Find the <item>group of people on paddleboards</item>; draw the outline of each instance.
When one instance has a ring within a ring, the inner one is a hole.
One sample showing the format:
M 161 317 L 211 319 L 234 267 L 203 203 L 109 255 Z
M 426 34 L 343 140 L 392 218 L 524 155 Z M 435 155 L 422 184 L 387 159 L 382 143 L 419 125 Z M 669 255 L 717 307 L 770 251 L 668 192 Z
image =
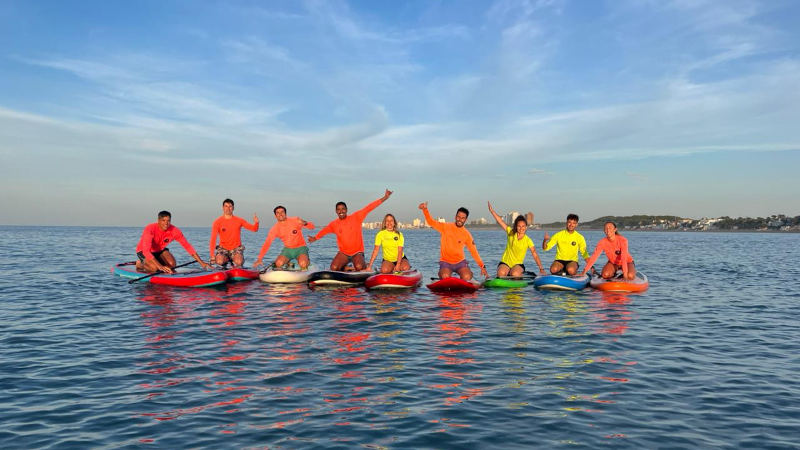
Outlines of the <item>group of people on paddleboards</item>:
M 307 237 L 310 244 L 332 232 L 336 237 L 338 250 L 330 264 L 330 270 L 372 271 L 380 247 L 383 257 L 379 269 L 379 273 L 390 273 L 410 270 L 411 265 L 404 251 L 404 237 L 393 214 L 385 214 L 380 230 L 375 237 L 375 245 L 368 263 L 365 259 L 362 225 L 368 215 L 391 196 L 392 192 L 387 189 L 383 196 L 350 215 L 346 203 L 341 201 L 335 204 L 336 218 L 313 236 Z M 565 228 L 551 236 L 545 233 L 541 250 L 548 251 L 556 247 L 555 259 L 548 270 L 554 275 L 584 276 L 603 251 L 609 260 L 601 271 L 602 278 L 611 279 L 621 270 L 624 279 L 633 280 L 636 272 L 634 261 L 628 250 L 628 240 L 618 233 L 616 224 L 606 221 L 604 228 L 605 237 L 599 241 L 592 255 L 588 254 L 585 238 L 576 231 L 579 218 L 574 214 L 568 214 Z M 489 276 L 471 234 L 465 227 L 470 212 L 464 207 L 458 208 L 453 222 L 440 222 L 432 219 L 426 201 L 417 206 L 423 213 L 426 223 L 440 234 L 439 278 L 455 276 L 468 281 L 474 276 L 465 257 L 464 248 L 468 249 L 483 276 Z M 177 263 L 167 246 L 175 240 L 205 269 L 212 269 L 211 264 L 203 261 L 178 228 L 171 224 L 171 215 L 167 210 L 158 213 L 158 222 L 145 226 L 136 249 L 138 270 L 149 273 L 159 272 L 172 273 Z M 209 247 L 209 261 L 221 266 L 231 265 L 241 268 L 244 264 L 244 247 L 241 242 L 241 228 L 255 232 L 259 231 L 259 217 L 254 213 L 252 224 L 234 214 L 234 201 L 226 198 L 222 205 L 223 214 L 213 222 Z M 285 206 L 279 205 L 272 210 L 277 220 L 268 233 L 253 267 L 262 266 L 264 257 L 277 237 L 285 246 L 272 264 L 273 267 L 280 268 L 295 260 L 303 271 L 310 265 L 308 248 L 302 228 L 315 229 L 314 224 L 299 217 L 288 217 Z M 546 273 L 532 240 L 525 234 L 529 225 L 525 216 L 516 217 L 512 226 L 507 225 L 489 202 L 487 207 L 497 223 L 507 235 L 507 244 L 497 268 L 497 277 L 519 277 L 525 274 L 524 260 L 529 250 L 538 267 L 540 276 Z M 587 262 L 584 268 L 579 274 L 579 255 Z

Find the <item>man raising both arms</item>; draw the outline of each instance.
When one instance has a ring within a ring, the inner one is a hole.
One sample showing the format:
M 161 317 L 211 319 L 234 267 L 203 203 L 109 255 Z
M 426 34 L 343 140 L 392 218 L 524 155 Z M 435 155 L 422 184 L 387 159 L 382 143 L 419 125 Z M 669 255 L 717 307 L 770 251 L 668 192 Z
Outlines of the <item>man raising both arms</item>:
M 311 244 L 326 234 L 333 233 L 337 236 L 338 251 L 330 265 L 330 270 L 339 271 L 343 270 L 348 263 L 352 263 L 355 271 L 363 271 L 366 267 L 362 231 L 362 224 L 367 215 L 390 197 L 392 192 L 387 189 L 383 197 L 379 198 L 353 214 L 348 216 L 346 203 L 340 201 L 335 206 L 338 218 L 332 221 L 314 236 L 307 239 Z
M 308 253 L 308 249 L 302 231 L 303 227 L 313 229 L 315 224 L 305 221 L 298 217 L 287 217 L 285 206 L 278 205 L 273 211 L 277 221 L 270 230 L 258 256 L 254 264 L 254 268 L 260 266 L 264 256 L 268 251 L 272 242 L 275 238 L 279 238 L 283 242 L 284 247 L 280 254 L 272 264 L 276 267 L 282 267 L 293 259 L 296 259 L 302 270 L 306 270 L 310 264 Z
M 242 267 L 244 263 L 243 252 L 245 248 L 241 242 L 241 228 L 243 227 L 253 232 L 257 232 L 259 228 L 259 220 L 256 214 L 253 215 L 254 224 L 250 224 L 245 220 L 237 216 L 233 216 L 234 202 L 230 199 L 225 199 L 222 205 L 223 215 L 218 218 L 213 222 L 209 247 L 211 258 L 216 264 L 222 266 L 230 262 L 236 267 Z M 219 245 L 216 245 L 217 241 L 217 236 L 219 236 Z
M 454 271 L 464 280 L 468 281 L 473 278 L 473 274 L 469 267 L 464 255 L 463 249 L 465 245 L 481 270 L 481 274 L 486 278 L 488 274 L 478 252 L 471 234 L 464 226 L 469 214 L 468 210 L 463 207 L 458 208 L 455 218 L 454 223 L 443 223 L 435 221 L 431 216 L 427 207 L 427 201 L 418 205 L 425 217 L 427 224 L 433 228 L 441 234 L 440 245 L 439 278 L 443 279 L 451 276 Z
M 161 210 L 158 214 L 158 222 L 147 225 L 144 229 L 136 249 L 138 260 L 136 266 L 137 270 L 149 273 L 159 272 L 174 273 L 173 269 L 176 265 L 176 260 L 167 247 L 173 241 L 180 243 L 187 252 L 207 270 L 212 267 L 203 261 L 185 238 L 181 230 L 171 224 L 171 212 Z

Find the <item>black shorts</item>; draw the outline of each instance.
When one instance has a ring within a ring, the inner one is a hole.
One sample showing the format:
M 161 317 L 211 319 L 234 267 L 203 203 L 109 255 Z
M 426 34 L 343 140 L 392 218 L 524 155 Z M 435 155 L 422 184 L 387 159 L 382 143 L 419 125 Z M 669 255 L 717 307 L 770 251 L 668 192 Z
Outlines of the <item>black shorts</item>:
M 509 267 L 509 269 L 513 268 L 515 266 L 510 266 L 507 264 L 503 262 L 501 262 L 497 265 L 497 269 L 499 269 L 501 265 L 503 265 L 507 267 Z M 523 264 L 517 264 L 523 269 L 521 270 L 525 271 L 525 265 Z
M 154 257 L 161 263 L 165 262 L 163 261 L 162 261 L 160 257 L 163 252 L 169 252 L 168 248 L 163 249 L 163 250 L 155 252 L 151 252 Z M 146 259 L 143 253 L 144 252 L 138 251 L 137 254 L 138 259 L 143 263 Z
M 407 257 L 406 258 L 405 254 L 401 260 L 403 260 L 410 263 Z M 394 264 L 396 264 L 396 262 L 390 261 L 388 261 L 384 259 L 382 259 L 382 262 L 388 262 Z
M 579 263 L 577 261 L 569 260 L 554 260 L 554 262 L 557 262 L 562 264 L 565 269 L 569 263 L 576 263 L 579 267 Z

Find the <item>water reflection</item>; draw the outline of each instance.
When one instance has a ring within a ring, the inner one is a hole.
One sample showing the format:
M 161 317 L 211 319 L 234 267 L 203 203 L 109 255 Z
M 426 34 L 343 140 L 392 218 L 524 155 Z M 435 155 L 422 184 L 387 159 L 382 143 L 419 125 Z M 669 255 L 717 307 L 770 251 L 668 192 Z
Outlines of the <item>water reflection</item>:
M 552 293 L 545 297 L 550 308 L 549 335 L 560 338 L 562 353 L 552 359 L 551 366 L 560 369 L 552 375 L 557 382 L 555 393 L 563 399 L 562 408 L 569 413 L 605 413 L 608 406 L 618 402 L 617 397 L 622 394 L 617 384 L 630 382 L 629 369 L 637 362 L 627 360 L 625 353 L 609 352 L 609 346 L 600 345 L 605 335 L 611 343 L 619 339 L 628 329 L 632 316 L 628 308 L 630 301 L 626 294 L 603 293 L 590 291 L 579 293 L 566 292 Z
M 154 411 L 141 411 L 139 415 L 159 421 L 171 421 L 188 414 L 196 414 L 211 408 L 223 408 L 222 412 L 228 414 L 238 411 L 238 405 L 253 395 L 251 388 L 240 385 L 241 379 L 232 374 L 241 368 L 237 366 L 225 367 L 248 358 L 248 354 L 236 353 L 236 346 L 240 340 L 236 335 L 236 327 L 241 323 L 247 302 L 228 299 L 229 292 L 223 288 L 204 288 L 184 289 L 165 286 L 147 285 L 139 292 L 138 299 L 150 306 L 140 314 L 146 333 L 140 372 L 150 379 L 139 384 L 145 399 L 142 405 L 150 405 Z M 229 432 L 236 425 L 228 423 L 224 432 Z M 200 392 L 207 401 L 198 398 Z

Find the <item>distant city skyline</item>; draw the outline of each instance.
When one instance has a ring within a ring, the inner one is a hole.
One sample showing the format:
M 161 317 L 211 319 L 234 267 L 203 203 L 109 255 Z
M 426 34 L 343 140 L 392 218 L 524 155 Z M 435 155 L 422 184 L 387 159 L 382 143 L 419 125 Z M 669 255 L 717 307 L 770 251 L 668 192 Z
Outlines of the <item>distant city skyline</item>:
M 242 1 L 40 2 L 5 0 L 0 9 L 0 224 L 138 226 L 155 221 L 158 210 L 169 210 L 178 226 L 208 226 L 220 213 L 223 198 L 234 198 L 238 216 L 273 222 L 272 207 L 285 204 L 288 214 L 324 224 L 335 218 L 334 204 L 343 199 L 354 212 L 390 189 L 395 194 L 367 218 L 373 220 L 390 211 L 405 223 L 420 215 L 416 205 L 427 200 L 432 214 L 451 220 L 460 205 L 470 209 L 472 217 L 488 217 L 487 200 L 501 214 L 532 211 L 537 224 L 561 221 L 571 212 L 586 220 L 608 215 L 659 214 L 692 217 L 798 215 L 800 155 L 800 1 L 618 1 L 518 0 L 439 2 L 360 2 L 342 1 L 256 2 Z

